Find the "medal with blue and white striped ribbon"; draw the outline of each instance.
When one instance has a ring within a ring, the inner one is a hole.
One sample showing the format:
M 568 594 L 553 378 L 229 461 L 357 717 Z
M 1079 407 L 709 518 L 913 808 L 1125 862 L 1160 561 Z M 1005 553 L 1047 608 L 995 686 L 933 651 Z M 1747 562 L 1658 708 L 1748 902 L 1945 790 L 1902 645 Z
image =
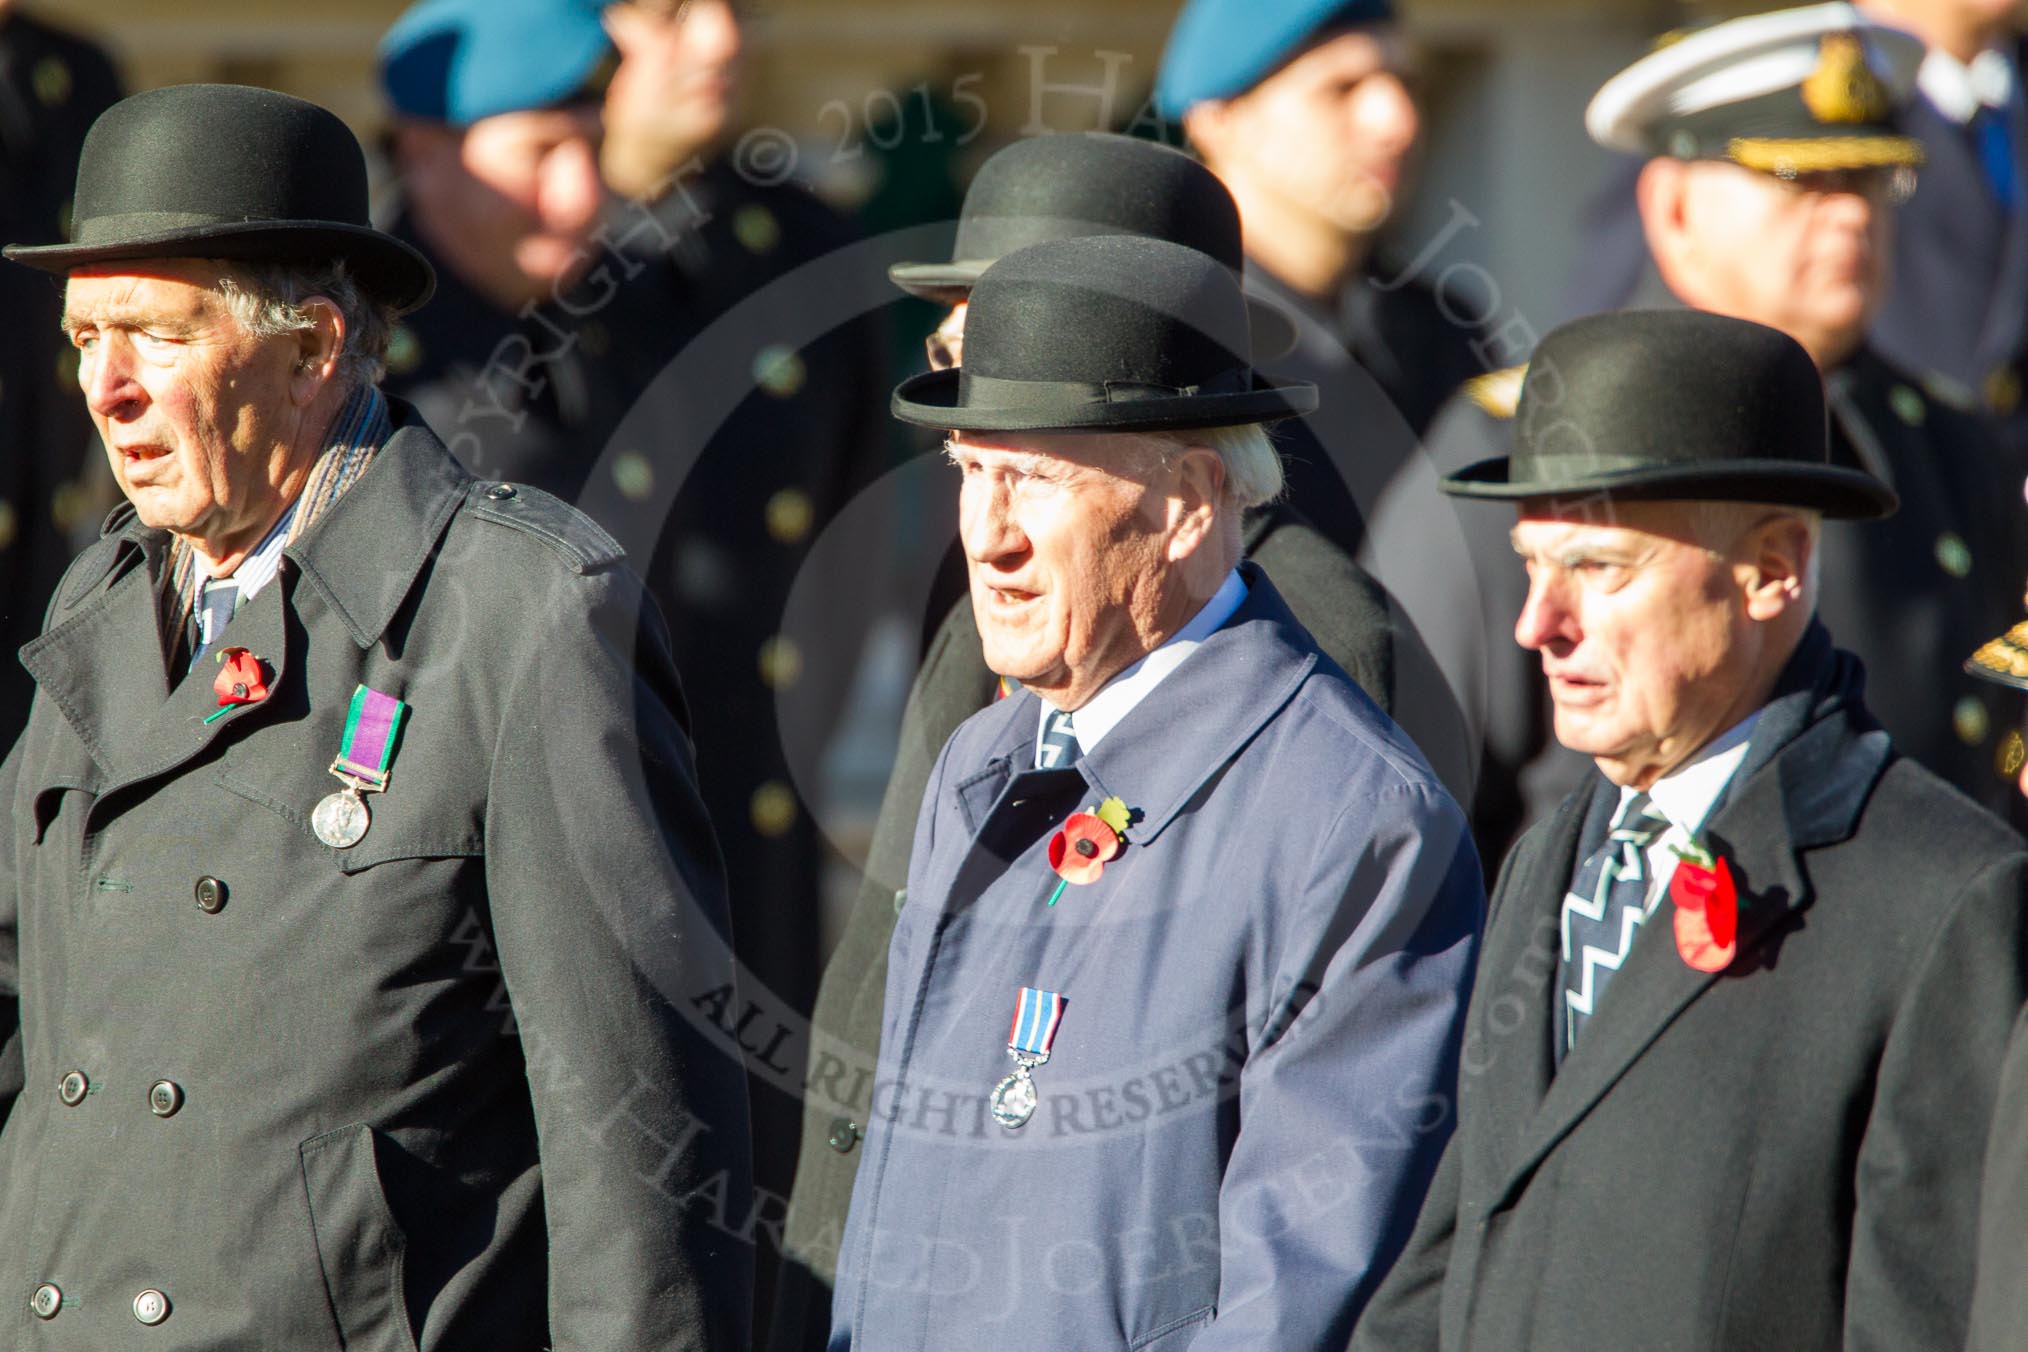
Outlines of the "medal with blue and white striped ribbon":
M 1031 1118 L 1040 1100 L 1030 1072 L 1047 1061 L 1068 1000 L 1058 993 L 1023 986 L 1019 993 L 1007 1050 L 1017 1067 L 995 1087 L 988 1102 L 992 1115 L 1007 1130 L 1019 1129 Z

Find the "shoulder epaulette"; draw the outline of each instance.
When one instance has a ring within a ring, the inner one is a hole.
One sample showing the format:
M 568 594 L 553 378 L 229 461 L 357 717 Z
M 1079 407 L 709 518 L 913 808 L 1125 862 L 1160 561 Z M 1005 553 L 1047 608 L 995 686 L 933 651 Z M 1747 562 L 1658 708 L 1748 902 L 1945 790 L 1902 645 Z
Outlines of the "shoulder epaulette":
M 466 509 L 477 518 L 520 530 L 542 541 L 581 574 L 617 563 L 626 556 L 623 549 L 611 535 L 578 509 L 544 491 L 521 484 L 477 482 L 470 487 Z

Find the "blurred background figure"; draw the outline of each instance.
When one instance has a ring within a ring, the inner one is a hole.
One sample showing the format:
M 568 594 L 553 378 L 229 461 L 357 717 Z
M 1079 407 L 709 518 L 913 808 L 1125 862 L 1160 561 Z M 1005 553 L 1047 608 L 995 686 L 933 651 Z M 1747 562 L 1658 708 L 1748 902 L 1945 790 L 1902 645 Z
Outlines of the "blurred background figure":
M 1990 413 L 2009 447 L 2028 447 L 2028 407 L 2023 406 L 2022 385 L 2028 342 L 2028 105 L 2019 86 L 2023 43 L 2016 0 L 1862 0 L 1858 7 L 1878 22 L 1911 33 L 1925 45 L 1912 96 L 1901 114 L 1902 129 L 1924 145 L 1927 159 L 1912 196 L 1896 213 L 1890 279 L 1871 329 L 1871 342 L 1884 357 L 1927 381 L 1950 401 Z M 1625 305 L 1640 282 L 1647 258 L 1633 187 L 1644 160 L 1630 154 L 1614 165 L 1590 200 L 1580 226 L 1585 238 L 1567 295 L 1566 312 L 1577 315 Z
M 113 503 L 98 441 L 76 391 L 74 356 L 59 332 L 60 294 L 44 280 L 14 268 L 0 284 L 0 472 L 0 738 L 11 742 L 25 721 L 34 685 L 13 654 L 40 631 L 45 604 L 64 567 L 97 522 L 91 485 L 100 487 L 100 512 Z M 0 238 L 29 240 L 66 240 L 78 157 L 87 128 L 122 92 L 112 60 L 96 45 L 25 13 L 11 0 L 0 0 Z
M 747 1047 L 755 1137 L 761 1311 L 769 1309 L 774 1254 L 767 1213 L 778 1223 L 793 1167 L 799 1087 L 766 1049 L 784 1018 L 807 1016 L 818 978 L 823 844 L 806 794 L 851 685 L 859 644 L 881 595 L 871 583 L 792 631 L 783 618 L 812 543 L 880 468 L 886 438 L 884 347 L 861 307 L 840 306 L 839 253 L 854 237 L 843 221 L 799 185 L 733 165 L 720 154 L 730 120 L 742 39 L 738 14 L 723 0 L 637 0 L 607 7 L 589 0 L 430 0 L 406 13 L 381 44 L 382 83 L 397 117 L 392 137 L 402 210 L 395 229 L 438 263 L 442 289 L 402 334 L 388 388 L 416 400 L 455 454 L 481 475 L 530 481 L 578 504 L 622 541 L 668 624 L 690 708 L 703 795 L 724 855 L 745 992 L 769 1009 L 740 1024 L 741 1007 L 725 1010 L 725 1034 Z
M 1820 615 L 1838 643 L 1866 662 L 1868 705 L 1906 753 L 2000 814 L 2018 813 L 2006 728 L 2012 716 L 1990 688 L 1950 665 L 2015 615 L 2028 542 L 2019 528 L 2023 458 L 2000 445 L 1989 422 L 1879 354 L 1867 337 L 1888 281 L 1894 208 L 1906 199 L 1923 154 L 1897 117 L 1909 100 L 1923 49 L 1909 35 L 1871 23 L 1847 5 L 1825 5 L 1737 19 L 1670 40 L 1601 88 L 1586 117 L 1591 136 L 1608 149 L 1647 155 L 1635 189 L 1647 260 L 1629 306 L 1688 306 L 1761 322 L 1790 334 L 1810 353 L 1826 379 L 1834 463 L 1865 469 L 1897 490 L 1900 511 L 1865 530 L 1829 522 L 1822 533 Z M 1502 676 L 1506 719 L 1491 735 L 1506 792 L 1480 803 L 1480 840 L 1490 859 L 1523 826 L 1542 817 L 1584 774 L 1584 765 L 1549 738 L 1539 669 L 1519 660 Z M 1432 446 L 1446 468 L 1506 451 L 1519 371 L 1479 381 L 1439 423 Z M 1525 584 L 1482 575 L 1489 635 L 1512 630 Z
M 1180 123 L 1191 146 L 1229 189 L 1240 210 L 1250 291 L 1279 305 L 1298 327 L 1292 351 L 1260 361 L 1268 375 L 1318 385 L 1319 409 L 1277 430 L 1287 470 L 1288 500 L 1324 537 L 1357 559 L 1389 594 L 1397 699 L 1390 709 L 1461 804 L 1471 802 L 1477 752 L 1463 697 L 1479 634 L 1452 622 L 1451 583 L 1470 574 L 1468 552 L 1454 513 L 1417 450 L 1417 436 L 1458 383 L 1484 370 L 1475 352 L 1480 329 L 1409 261 L 1381 257 L 1382 230 L 1398 215 L 1421 128 L 1392 7 L 1383 0 L 1188 0 L 1177 17 L 1156 78 L 1154 108 Z M 1415 525 L 1397 538 L 1375 538 L 1368 523 L 1384 497 Z
M 598 164 L 602 99 L 617 58 L 593 0 L 427 0 L 404 13 L 380 44 L 380 82 L 394 116 L 387 142 L 399 192 L 389 231 L 422 251 L 437 268 L 440 289 L 431 304 L 405 320 L 390 353 L 387 391 L 412 401 L 466 467 L 480 476 L 531 482 L 573 501 L 605 440 L 667 356 L 653 334 L 649 306 L 631 289 L 594 308 L 609 290 L 587 278 L 598 258 L 592 239 L 607 206 Z
M 1162 114 L 1180 120 L 1191 144 L 1239 203 L 1255 285 L 1318 320 L 1379 380 L 1413 431 L 1420 432 L 1458 383 L 1484 369 L 1471 352 L 1473 333 L 1442 315 L 1428 278 L 1406 275 L 1375 252 L 1380 232 L 1396 214 L 1422 130 L 1403 46 L 1388 0 L 1190 0 L 1179 16 L 1163 60 L 1155 97 Z
M 2022 403 L 2024 352 L 2028 352 L 2028 138 L 2028 105 L 2020 85 L 2022 45 L 2015 0 L 1863 0 L 1861 8 L 1878 21 L 1911 32 L 1927 46 L 1903 124 L 1925 147 L 1926 161 L 1913 195 L 1896 216 L 1893 271 L 1873 329 L 1873 341 L 1883 355 L 1904 368 L 1949 380 L 1995 416 L 2010 446 L 2028 449 L 2028 410 Z

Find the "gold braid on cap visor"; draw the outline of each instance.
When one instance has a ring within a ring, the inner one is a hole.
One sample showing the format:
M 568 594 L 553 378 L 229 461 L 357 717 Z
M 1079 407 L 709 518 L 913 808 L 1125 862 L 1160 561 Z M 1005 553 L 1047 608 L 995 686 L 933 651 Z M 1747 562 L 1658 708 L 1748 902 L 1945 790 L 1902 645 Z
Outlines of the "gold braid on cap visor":
M 1829 170 L 1881 167 L 1920 167 L 1926 158 L 1918 140 L 1898 134 L 1860 137 L 1776 138 L 1733 138 L 1727 143 L 1726 156 L 1747 168 L 1774 174 L 1808 173 Z

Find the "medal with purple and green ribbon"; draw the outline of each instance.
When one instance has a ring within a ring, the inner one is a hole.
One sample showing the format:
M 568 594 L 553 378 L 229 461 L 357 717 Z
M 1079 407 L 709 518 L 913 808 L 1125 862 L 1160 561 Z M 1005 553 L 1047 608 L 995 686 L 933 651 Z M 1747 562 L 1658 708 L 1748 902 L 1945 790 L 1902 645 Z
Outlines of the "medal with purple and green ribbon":
M 998 1083 L 989 1099 L 991 1115 L 1006 1129 L 1017 1130 L 1032 1117 L 1040 1099 L 1030 1072 L 1048 1061 L 1053 1040 L 1062 1019 L 1067 1002 L 1062 994 L 1024 987 L 1019 992 L 1007 1051 L 1016 1063 L 1016 1070 Z
M 389 768 L 399 727 L 408 707 L 403 701 L 361 685 L 353 693 L 339 751 L 328 771 L 345 786 L 322 799 L 311 814 L 312 830 L 323 843 L 338 850 L 353 847 L 363 838 L 371 824 L 363 793 L 385 791 L 389 777 Z

